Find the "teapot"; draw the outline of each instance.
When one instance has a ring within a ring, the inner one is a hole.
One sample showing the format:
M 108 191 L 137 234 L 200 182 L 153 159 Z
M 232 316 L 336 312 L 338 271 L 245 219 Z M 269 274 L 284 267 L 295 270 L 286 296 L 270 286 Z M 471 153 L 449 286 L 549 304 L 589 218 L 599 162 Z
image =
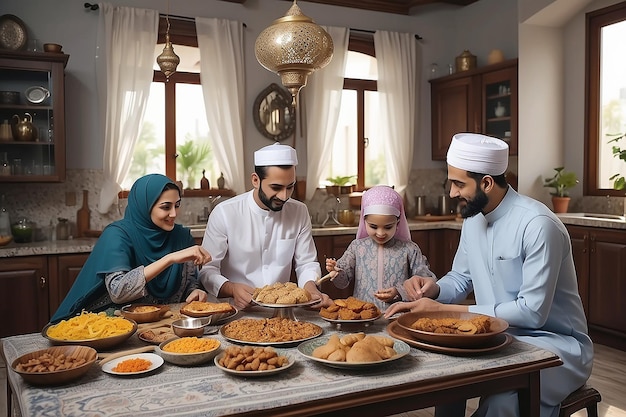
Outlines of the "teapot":
M 30 113 L 26 113 L 22 120 L 16 113 L 13 117 L 12 130 L 13 138 L 18 141 L 34 141 L 37 137 L 37 130 L 32 122 L 32 117 Z

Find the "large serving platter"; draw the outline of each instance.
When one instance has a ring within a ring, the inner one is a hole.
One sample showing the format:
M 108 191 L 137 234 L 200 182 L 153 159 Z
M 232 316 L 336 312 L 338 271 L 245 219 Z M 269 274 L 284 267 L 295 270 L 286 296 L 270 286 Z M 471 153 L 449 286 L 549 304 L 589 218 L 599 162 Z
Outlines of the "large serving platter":
M 228 325 L 235 322 L 230 323 L 225 325 L 220 328 L 219 333 L 227 340 L 234 343 L 242 344 L 246 344 L 260 346 L 280 346 L 285 347 L 294 346 L 302 342 L 313 339 L 319 337 L 323 333 L 323 329 L 319 326 L 312 323 L 309 324 L 316 328 L 317 332 L 310 336 L 303 338 L 285 341 L 264 341 L 246 340 L 229 336 L 225 334 L 228 330 Z
M 382 313 L 376 317 L 368 319 L 360 319 L 348 320 L 334 319 L 328 318 L 320 315 L 320 318 L 330 323 L 337 325 L 348 325 L 355 324 L 353 325 L 361 324 L 365 324 L 365 325 L 373 323 L 381 317 L 382 317 Z
M 470 320 L 480 315 L 468 312 L 439 311 L 437 312 L 414 312 L 406 313 L 398 317 L 396 321 L 401 328 L 415 340 L 433 345 L 452 347 L 459 348 L 484 346 L 492 344 L 499 334 L 503 332 L 508 328 L 508 324 L 505 320 L 494 317 L 489 317 L 490 323 L 490 331 L 486 333 L 466 334 L 450 334 L 440 333 L 418 330 L 411 327 L 414 322 L 421 318 L 440 319 L 445 319 L 449 318 L 463 320 Z
M 420 341 L 415 339 L 399 325 L 396 321 L 392 321 L 386 328 L 388 334 L 394 338 L 405 342 L 413 347 L 438 353 L 447 354 L 457 356 L 472 356 L 495 352 L 509 345 L 513 341 L 513 337 L 506 333 L 501 333 L 484 345 L 483 346 L 467 347 L 458 348 L 454 347 L 441 346 Z
M 293 366 L 295 362 L 294 358 L 288 351 L 280 349 L 276 349 L 276 353 L 280 356 L 286 356 L 288 359 L 288 363 L 284 366 L 277 368 L 269 370 L 259 371 L 240 371 L 232 369 L 229 369 L 219 364 L 219 362 L 224 355 L 225 351 L 221 353 L 214 358 L 214 362 L 217 368 L 227 373 L 238 376 L 245 377 L 261 377 L 268 376 L 283 372 Z
M 318 303 L 321 301 L 318 299 L 313 299 L 306 302 L 301 303 L 287 304 L 273 304 L 263 303 L 252 299 L 252 302 L 262 307 L 273 308 L 286 308 L 307 307 Z
M 306 358 L 330 367 L 342 369 L 360 369 L 376 367 L 395 361 L 407 355 L 410 351 L 410 346 L 402 340 L 395 340 L 393 348 L 398 353 L 391 358 L 383 360 L 371 362 L 350 362 L 334 361 L 318 358 L 313 356 L 313 352 L 316 348 L 324 345 L 328 343 L 330 336 L 319 338 L 302 343 L 297 347 L 298 351 Z
M 228 312 L 214 313 L 209 312 L 205 313 L 190 312 L 185 309 L 186 305 L 180 308 L 180 314 L 189 317 L 198 318 L 211 317 L 211 324 L 213 325 L 220 324 L 225 322 L 236 315 L 237 315 L 238 311 L 236 307 L 231 305 L 232 310 Z

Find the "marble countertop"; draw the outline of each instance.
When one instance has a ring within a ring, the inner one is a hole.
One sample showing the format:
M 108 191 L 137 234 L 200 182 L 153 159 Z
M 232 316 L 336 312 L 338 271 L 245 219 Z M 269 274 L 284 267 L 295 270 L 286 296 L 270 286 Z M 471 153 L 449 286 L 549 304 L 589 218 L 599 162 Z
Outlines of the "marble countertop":
M 18 256 L 45 255 L 56 255 L 78 253 L 90 253 L 96 242 L 97 238 L 80 238 L 60 241 L 45 241 L 17 244 L 13 242 L 0 248 L 0 258 L 8 258 Z M 557 215 L 567 225 L 574 225 L 614 229 L 626 229 L 626 221 L 616 216 L 609 218 L 594 217 L 590 214 L 578 213 L 566 213 Z M 420 221 L 411 219 L 408 224 L 411 231 L 421 230 L 452 229 L 460 230 L 462 226 L 462 220 L 432 221 Z M 313 236 L 356 235 L 357 227 L 335 226 L 313 227 Z M 204 234 L 204 229 L 194 228 L 191 235 L 197 238 L 202 238 Z

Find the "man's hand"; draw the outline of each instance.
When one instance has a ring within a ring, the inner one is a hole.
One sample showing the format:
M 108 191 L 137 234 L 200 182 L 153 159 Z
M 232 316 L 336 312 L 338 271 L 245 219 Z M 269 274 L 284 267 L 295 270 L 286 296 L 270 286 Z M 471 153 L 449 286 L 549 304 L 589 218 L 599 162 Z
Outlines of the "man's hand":
M 255 288 L 245 284 L 234 283 L 229 281 L 222 285 L 219 293 L 219 297 L 232 297 L 234 301 L 235 307 L 241 310 L 247 308 L 251 305 L 252 301 L 252 295 L 254 292 Z
M 407 302 L 397 302 L 390 306 L 384 313 L 384 317 L 388 318 L 397 313 L 406 311 L 415 312 L 427 312 L 448 311 L 467 312 L 469 307 L 465 305 L 447 304 L 443 304 L 428 298 L 422 298 L 418 300 Z
M 207 294 L 205 291 L 198 289 L 194 289 L 189 295 L 186 299 L 186 302 L 189 303 L 193 301 L 197 301 L 204 302 L 207 300 Z
M 417 300 L 423 298 L 421 297 L 436 298 L 439 294 L 439 287 L 436 282 L 435 278 L 429 277 L 423 277 L 415 275 L 403 283 L 403 286 L 410 300 Z
M 316 309 L 320 309 L 323 307 L 330 307 L 333 303 L 333 302 L 328 295 L 319 291 L 314 281 L 309 281 L 305 284 L 304 289 L 308 291 L 311 295 L 314 300 L 316 299 L 320 301 L 310 307 Z

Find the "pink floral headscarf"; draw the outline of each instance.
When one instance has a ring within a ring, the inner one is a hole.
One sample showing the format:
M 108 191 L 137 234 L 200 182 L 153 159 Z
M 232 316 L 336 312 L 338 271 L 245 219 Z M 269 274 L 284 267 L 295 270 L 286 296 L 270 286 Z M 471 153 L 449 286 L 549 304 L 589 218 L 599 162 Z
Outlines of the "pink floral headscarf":
M 361 210 L 357 235 L 357 240 L 368 236 L 364 219 L 367 214 L 393 215 L 399 218 L 399 221 L 394 238 L 405 241 L 411 241 L 410 231 L 408 225 L 404 209 L 403 200 L 399 193 L 389 186 L 379 185 L 371 188 L 363 193 L 361 204 Z

